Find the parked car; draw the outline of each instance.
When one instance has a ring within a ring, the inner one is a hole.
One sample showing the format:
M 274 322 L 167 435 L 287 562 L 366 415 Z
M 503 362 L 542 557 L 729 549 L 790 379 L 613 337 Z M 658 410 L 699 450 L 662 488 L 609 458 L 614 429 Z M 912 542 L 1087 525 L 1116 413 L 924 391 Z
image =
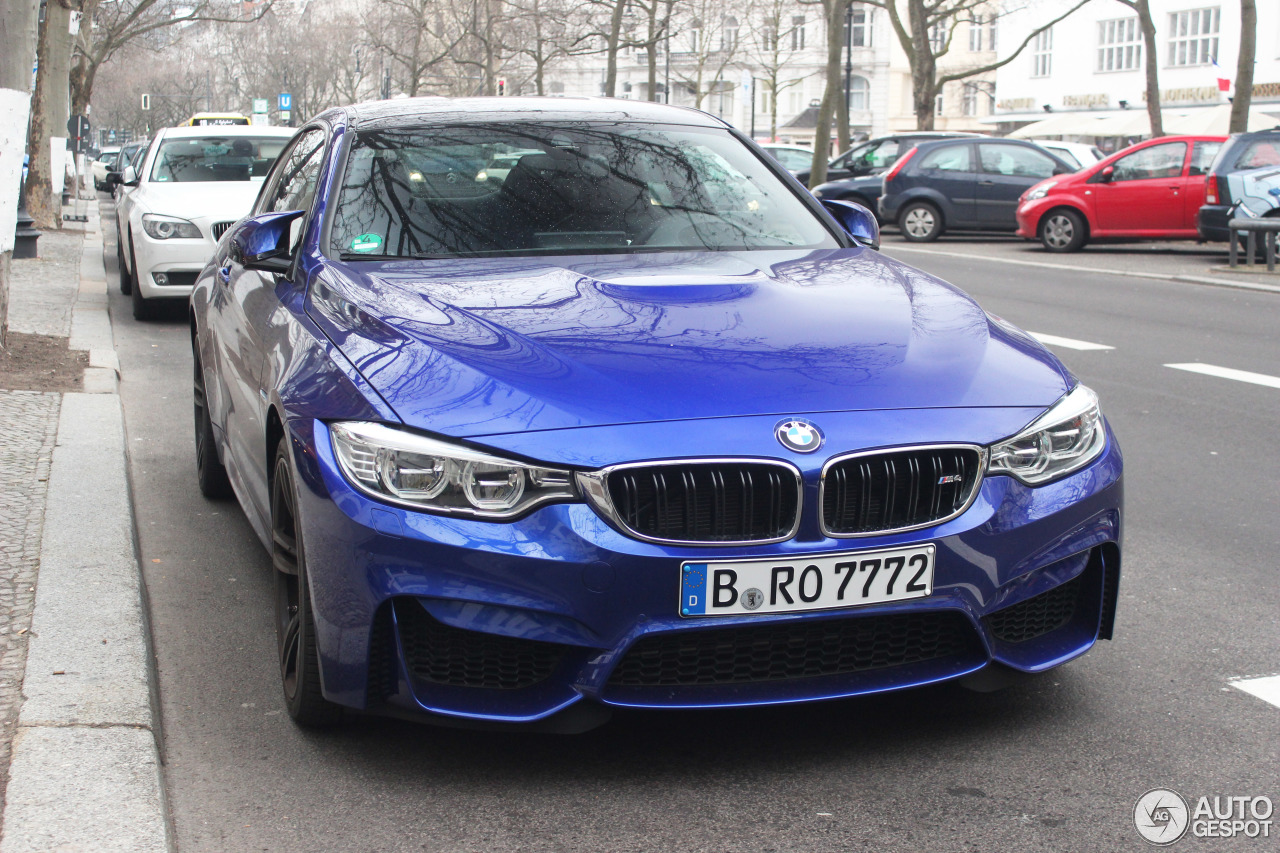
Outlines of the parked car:
M 835 157 L 828 163 L 827 182 L 857 177 L 880 174 L 892 166 L 900 156 L 920 142 L 959 137 L 977 137 L 981 134 L 962 132 L 911 131 L 872 138 Z M 798 180 L 808 186 L 811 162 L 795 173 Z
M 121 186 L 133 188 L 117 202 L 118 256 L 122 292 L 131 295 L 134 318 L 150 319 L 159 300 L 186 299 L 223 232 L 248 212 L 271 165 L 294 133 L 292 128 L 239 126 L 216 127 L 194 126 L 160 130 L 137 168 L 129 166 Z
M 1218 136 L 1179 136 L 1152 139 L 1130 146 L 1079 172 L 1042 181 L 1027 191 L 1017 207 L 1018 235 L 1028 239 L 1039 239 L 1047 250 L 1057 252 L 1074 252 L 1092 240 L 1195 239 L 1196 218 L 1204 199 L 1204 175 L 1226 137 Z
M 118 146 L 104 147 L 92 162 L 91 166 L 94 188 L 100 191 L 106 190 L 108 186 L 107 181 L 107 174 L 114 169 L 120 150 Z
M 1246 218 L 1268 218 L 1280 216 L 1280 166 L 1265 166 L 1257 169 L 1227 174 L 1227 179 L 1232 199 L 1236 199 L 1230 218 L 1240 216 Z
M 1201 240 L 1225 242 L 1231 238 L 1228 223 L 1231 210 L 1238 200 L 1233 194 L 1227 178 L 1231 173 L 1264 167 L 1280 165 L 1280 127 L 1272 129 L 1231 135 L 1227 140 L 1210 166 L 1204 180 L 1204 203 L 1197 214 L 1197 232 Z
M 113 197 L 118 203 L 121 193 L 126 190 L 123 186 L 124 172 L 130 165 L 141 166 L 139 159 L 145 152 L 150 140 L 140 140 L 122 145 L 119 152 L 104 178 L 105 188 L 112 192 Z
M 879 254 L 876 222 L 857 206 L 817 201 L 721 120 L 691 109 L 606 99 L 404 99 L 332 109 L 307 122 L 277 162 L 249 216 L 229 230 L 191 293 L 197 480 L 206 496 L 235 494 L 273 560 L 279 672 L 287 711 L 300 725 L 334 724 L 349 709 L 463 723 L 581 730 L 600 723 L 611 708 L 707 708 L 821 700 L 956 679 L 996 680 L 1056 667 L 1111 636 L 1121 552 L 1122 456 L 1094 395 L 1040 344 L 939 279 Z M 497 145 L 528 150 L 503 179 L 429 178 L 415 164 L 446 155 L 483 163 Z
M 1005 231 L 1012 233 L 1017 229 L 1016 211 L 1020 196 L 1033 185 L 1046 178 L 1075 171 L 1068 163 L 1031 143 L 1008 139 L 928 141 L 909 150 L 884 176 L 879 208 L 882 220 L 897 223 L 904 238 L 915 243 L 935 240 L 948 230 Z
M 802 171 L 807 172 L 811 168 L 813 160 L 813 149 L 797 146 L 767 143 L 760 145 L 762 149 L 781 164 L 785 168 L 795 174 Z
M 1048 139 L 1027 139 L 1031 142 L 1048 151 L 1073 166 L 1078 170 L 1089 166 L 1103 159 L 1106 155 L 1096 146 L 1084 143 L 1070 142 Z

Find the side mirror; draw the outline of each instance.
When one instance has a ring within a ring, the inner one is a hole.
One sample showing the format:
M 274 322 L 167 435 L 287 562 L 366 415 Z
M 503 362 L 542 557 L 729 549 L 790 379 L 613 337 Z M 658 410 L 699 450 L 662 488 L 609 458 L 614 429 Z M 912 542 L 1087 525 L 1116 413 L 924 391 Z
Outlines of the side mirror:
M 122 176 L 120 172 L 116 171 L 108 171 L 105 177 L 105 184 L 109 187 L 113 187 L 120 184 L 122 181 Z
M 873 249 L 880 249 L 880 233 L 878 223 L 873 213 L 864 206 L 849 201 L 823 199 L 822 204 L 827 211 L 847 233 L 858 242 Z
M 1099 181 L 1102 183 L 1109 183 L 1112 181 L 1114 174 L 1114 166 L 1106 166 L 1099 174 Z
M 135 171 L 132 166 L 129 166 L 124 169 L 120 183 L 126 186 L 137 186 L 139 182 Z
M 305 214 L 303 210 L 288 211 L 265 213 L 245 220 L 231 233 L 229 248 L 231 258 L 246 268 L 274 272 L 286 272 L 292 262 L 289 252 L 292 222 Z

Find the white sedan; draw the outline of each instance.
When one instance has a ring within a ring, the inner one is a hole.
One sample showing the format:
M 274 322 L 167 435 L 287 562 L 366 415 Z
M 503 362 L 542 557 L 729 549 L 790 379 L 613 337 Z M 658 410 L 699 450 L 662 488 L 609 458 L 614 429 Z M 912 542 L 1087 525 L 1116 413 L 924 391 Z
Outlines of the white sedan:
M 132 295 L 133 313 L 136 319 L 150 319 L 159 300 L 187 297 L 223 233 L 250 210 L 268 171 L 295 131 L 291 128 L 236 126 L 169 128 L 159 131 L 139 167 L 128 167 L 123 176 L 123 185 L 135 188 L 121 197 L 117 214 L 121 292 Z

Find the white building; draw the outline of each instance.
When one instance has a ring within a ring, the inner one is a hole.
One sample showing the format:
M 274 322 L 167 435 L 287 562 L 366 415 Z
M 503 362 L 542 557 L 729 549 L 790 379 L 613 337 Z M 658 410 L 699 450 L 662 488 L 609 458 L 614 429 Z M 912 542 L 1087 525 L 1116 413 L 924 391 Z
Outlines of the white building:
M 1145 46 L 1134 9 L 1115 0 L 1094 0 L 1040 36 L 1016 60 L 998 71 L 996 114 L 1000 129 L 1006 131 L 1055 115 L 1067 114 L 1085 117 L 1122 116 L 1126 110 L 1146 111 Z M 1184 112 L 1227 103 L 1234 91 L 1240 34 L 1240 4 L 1235 0 L 1149 0 L 1156 31 L 1162 109 Z M 1253 104 L 1280 115 L 1280 1 L 1259 0 Z M 1020 43 L 1037 26 L 1069 8 L 1072 0 L 1040 0 L 1002 19 L 1002 37 L 1010 44 Z

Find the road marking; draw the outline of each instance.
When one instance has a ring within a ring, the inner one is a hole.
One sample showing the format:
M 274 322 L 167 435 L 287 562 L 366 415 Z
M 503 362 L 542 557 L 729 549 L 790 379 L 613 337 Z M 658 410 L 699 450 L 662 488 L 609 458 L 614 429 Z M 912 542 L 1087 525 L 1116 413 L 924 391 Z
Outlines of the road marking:
M 1280 708 L 1280 675 L 1272 675 L 1263 677 L 1234 679 L 1227 682 L 1233 687 L 1250 694 Z
M 1084 341 L 1035 332 L 1028 332 L 1031 336 L 1046 346 L 1057 346 L 1080 351 L 1090 351 L 1113 350 L 1112 346 Z
M 1278 377 L 1201 363 L 1181 363 L 1179 364 L 1166 364 L 1165 367 L 1211 376 L 1255 384 L 1280 389 L 1280 377 Z

